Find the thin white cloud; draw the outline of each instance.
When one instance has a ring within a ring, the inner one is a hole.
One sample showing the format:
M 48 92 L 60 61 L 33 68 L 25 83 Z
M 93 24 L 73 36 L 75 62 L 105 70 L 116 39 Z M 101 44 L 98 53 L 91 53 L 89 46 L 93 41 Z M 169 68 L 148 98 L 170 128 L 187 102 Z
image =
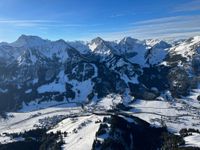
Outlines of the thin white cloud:
M 196 35 L 200 35 L 200 15 L 197 15 L 193 16 L 179 16 L 160 18 L 154 19 L 137 22 L 130 24 L 130 27 L 122 29 L 119 29 L 115 31 L 109 32 L 110 31 L 104 32 L 99 33 L 97 32 L 92 34 L 94 35 L 103 36 L 104 38 L 111 39 L 119 39 L 123 37 L 124 36 L 131 36 L 135 38 L 145 39 L 148 38 L 175 38 L 183 38 L 192 36 Z
M 116 18 L 126 16 L 126 14 L 124 13 L 117 13 L 119 14 L 114 14 L 109 17 L 111 18 Z
M 65 22 L 53 20 L 24 20 L 0 19 L 0 26 L 3 27 L 3 25 L 8 25 L 16 27 L 24 27 L 28 28 L 37 27 L 37 29 L 41 30 L 56 29 L 54 28 L 64 29 L 64 30 L 69 28 L 71 29 L 75 29 L 71 31 L 76 31 L 76 29 L 88 29 L 85 31 L 83 30 L 83 33 L 79 33 L 80 36 L 81 34 L 86 37 L 90 37 L 101 36 L 106 39 L 119 39 L 125 36 L 131 36 L 135 38 L 143 39 L 150 38 L 183 38 L 196 35 L 200 35 L 200 15 L 194 15 L 190 16 L 188 15 L 186 16 L 176 16 L 159 18 L 148 20 L 141 21 L 130 23 L 127 27 L 121 28 L 109 28 L 105 29 L 100 28 L 99 30 L 98 26 L 104 26 L 105 28 L 105 24 L 66 24 Z M 1 28 L 4 30 L 6 29 Z
M 32 27 L 36 27 L 41 28 L 39 29 L 45 28 L 45 29 L 53 27 L 54 28 L 73 28 L 90 27 L 94 27 L 104 25 L 102 24 L 67 24 L 62 21 L 52 20 L 17 20 L 13 19 L 15 20 L 9 19 L 0 19 L 0 25 L 9 25 L 17 27 L 28 27 L 26 28 Z
M 61 23 L 56 23 L 54 24 L 46 24 L 43 26 L 48 27 L 59 27 L 63 28 L 70 27 L 75 27 L 79 28 L 84 27 L 92 27 L 101 26 L 104 24 L 69 24 L 63 23 L 65 24 Z
M 159 18 L 147 20 L 139 21 L 131 23 L 129 24 L 133 25 L 137 25 L 152 24 L 160 24 L 168 22 L 176 21 L 181 19 L 183 17 L 181 16 L 174 16 L 176 17 L 171 17 Z
M 52 23 L 56 23 L 56 21 L 48 20 L 23 20 L 7 19 L 0 19 L 0 25 L 10 25 L 20 27 L 31 27 L 40 26 L 46 24 Z
M 200 1 L 198 0 L 190 0 L 190 2 L 184 3 L 183 3 L 179 5 L 174 8 L 173 12 L 182 12 L 191 11 L 195 11 L 200 10 Z
M 152 25 L 161 24 L 176 22 L 176 23 L 179 22 L 187 21 L 188 22 L 192 20 L 192 22 L 196 20 L 199 20 L 200 19 L 200 15 L 196 15 L 192 16 L 178 16 L 166 17 L 153 19 L 141 21 L 131 23 L 131 25 L 150 25 L 148 24 Z
M 33 23 L 45 23 L 54 22 L 56 21 L 46 20 L 16 20 L 6 19 L 8 20 L 4 19 L 0 19 L 0 23 L 22 23 L 26 22 L 30 23 L 28 22 Z

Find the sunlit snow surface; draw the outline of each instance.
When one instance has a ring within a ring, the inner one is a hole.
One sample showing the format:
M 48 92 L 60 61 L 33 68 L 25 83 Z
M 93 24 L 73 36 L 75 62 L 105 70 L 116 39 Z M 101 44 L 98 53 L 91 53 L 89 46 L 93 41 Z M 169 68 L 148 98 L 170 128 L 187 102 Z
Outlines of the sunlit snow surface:
M 9 116 L 8 119 L 0 119 L 0 143 L 4 143 L 11 142 L 10 138 L 6 137 L 3 136 L 3 133 L 17 133 L 30 130 L 30 129 L 34 129 L 37 127 L 34 125 L 39 125 L 39 121 L 40 119 L 44 119 L 46 117 L 50 117 L 62 115 L 66 115 L 66 117 L 71 114 L 80 114 L 82 111 L 81 107 L 74 104 L 66 104 L 54 102 L 52 102 L 48 103 L 35 104 L 33 103 L 29 105 L 31 106 L 26 106 L 18 112 L 14 112 L 6 114 Z
M 192 38 L 190 42 L 187 41 L 187 40 L 181 43 L 176 46 L 172 47 L 169 51 L 172 53 L 174 53 L 182 55 L 182 56 L 188 58 L 186 59 L 190 59 L 192 55 L 193 56 L 196 52 L 196 48 L 194 51 L 193 48 L 194 50 L 194 45 L 198 45 L 200 40 L 200 36 L 196 36 Z M 197 51 L 198 53 L 198 48 Z
M 139 100 L 132 104 L 133 109 L 132 110 L 132 114 L 150 123 L 155 126 L 161 126 L 161 122 L 164 122 L 167 126 L 169 130 L 176 133 L 183 128 L 193 128 L 200 129 L 200 125 L 199 121 L 200 117 L 199 118 L 200 111 L 199 113 L 199 108 L 188 107 L 188 104 L 182 103 L 181 101 L 176 103 L 174 102 L 154 101 L 149 101 Z
M 59 116 L 60 114 L 67 117 L 63 120 L 62 120 L 52 127 L 53 128 L 47 132 L 55 132 L 59 131 L 64 132 L 68 132 L 67 137 L 64 137 L 65 143 L 62 148 L 68 150 L 73 149 L 82 150 L 87 149 L 91 149 L 96 133 L 99 127 L 100 123 L 96 123 L 97 120 L 102 120 L 103 116 L 95 115 L 91 113 L 92 111 L 105 113 L 107 110 L 111 109 L 124 100 L 124 96 L 111 94 L 106 97 L 98 101 L 91 103 L 84 107 L 79 105 L 75 103 L 59 102 L 44 102 L 39 104 L 35 103 L 30 103 L 28 106 L 24 104 L 23 108 L 18 112 L 8 113 L 9 118 L 5 120 L 3 119 L 0 120 L 0 142 L 5 143 L 22 140 L 24 139 L 9 139 L 11 138 L 2 134 L 6 132 L 9 133 L 17 133 L 36 128 L 35 125 L 39 125 L 39 119 L 43 119 L 47 117 Z M 161 122 L 163 122 L 167 125 L 168 129 L 174 133 L 178 133 L 180 129 L 185 128 L 191 128 L 200 129 L 200 105 L 196 99 L 197 96 L 200 92 L 199 88 L 192 92 L 190 96 L 180 99 L 176 99 L 173 101 L 160 101 L 156 100 L 152 101 L 142 100 L 136 100 L 132 103 L 128 105 L 132 107 L 129 111 L 122 111 L 125 113 L 133 115 L 138 117 L 148 122 L 153 126 L 161 126 Z M 186 146 L 199 146 L 199 140 L 200 136 L 198 134 L 194 134 L 185 138 Z M 71 115 L 75 115 L 77 117 L 68 117 Z M 127 94 L 125 97 L 128 98 Z
M 191 133 L 193 134 L 184 138 L 184 139 L 186 143 L 186 146 L 200 147 L 200 134 L 196 133 Z
M 48 132 L 54 132 L 61 131 L 62 133 L 64 132 L 68 132 L 67 137 L 64 138 L 65 144 L 62 146 L 64 150 L 87 150 L 92 149 L 92 145 L 95 138 L 95 135 L 99 128 L 100 123 L 95 123 L 95 121 L 102 120 L 103 118 L 103 116 L 89 115 L 91 116 L 86 116 L 74 118 L 75 119 L 70 118 L 66 119 L 61 122 L 53 129 Z

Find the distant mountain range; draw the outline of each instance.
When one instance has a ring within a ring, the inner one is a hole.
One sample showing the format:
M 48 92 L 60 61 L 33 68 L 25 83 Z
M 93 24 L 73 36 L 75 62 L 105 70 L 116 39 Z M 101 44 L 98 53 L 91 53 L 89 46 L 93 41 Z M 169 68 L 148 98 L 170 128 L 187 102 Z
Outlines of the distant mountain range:
M 122 95 L 127 93 L 136 98 L 155 99 L 169 90 L 173 97 L 178 97 L 182 95 L 186 95 L 193 84 L 191 86 L 191 81 L 199 81 L 198 73 L 200 73 L 200 37 L 198 36 L 185 40 L 177 41 L 171 44 L 161 40 L 145 40 L 141 41 L 130 37 L 124 37 L 120 42 L 106 41 L 99 37 L 87 42 L 76 41 L 74 42 L 67 42 L 63 40 L 54 41 L 46 40 L 36 36 L 21 35 L 14 43 L 0 43 L 0 97 L 1 101 L 0 110 L 5 111 L 20 109 L 23 103 L 27 104 L 32 101 L 37 101 L 37 102 L 53 100 L 60 101 L 79 102 L 85 104 L 97 101 L 109 94 L 114 93 Z

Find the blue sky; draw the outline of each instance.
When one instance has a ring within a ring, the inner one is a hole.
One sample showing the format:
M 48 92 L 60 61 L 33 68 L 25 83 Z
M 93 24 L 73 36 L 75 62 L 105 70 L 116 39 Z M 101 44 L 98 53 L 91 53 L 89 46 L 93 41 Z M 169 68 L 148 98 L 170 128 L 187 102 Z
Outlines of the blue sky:
M 21 34 L 36 35 L 53 40 L 61 39 L 68 40 L 89 40 L 95 37 L 100 36 L 108 40 L 120 39 L 125 36 L 130 36 L 141 39 L 154 38 L 170 39 L 173 38 L 183 38 L 196 35 L 200 35 L 200 0 L 0 0 L 0 41 L 6 41 L 11 42 L 17 39 Z

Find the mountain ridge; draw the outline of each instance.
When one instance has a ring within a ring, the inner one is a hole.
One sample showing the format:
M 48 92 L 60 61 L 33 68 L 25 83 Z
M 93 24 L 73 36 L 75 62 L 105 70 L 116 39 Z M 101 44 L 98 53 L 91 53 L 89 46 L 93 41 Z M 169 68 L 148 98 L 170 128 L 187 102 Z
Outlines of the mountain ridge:
M 18 97 L 24 97 L 21 99 L 29 99 L 28 102 L 38 98 L 42 100 L 56 98 L 62 100 L 75 100 L 81 99 L 84 101 L 92 101 L 95 97 L 96 94 L 99 99 L 111 93 L 123 93 L 128 91 L 135 97 L 151 99 L 156 97 L 167 90 L 174 89 L 177 85 L 170 83 L 177 78 L 172 77 L 174 68 L 179 71 L 185 70 L 185 82 L 187 82 L 181 92 L 174 91 L 177 95 L 182 94 L 186 94 L 188 89 L 190 76 L 191 72 L 196 75 L 200 68 L 198 64 L 199 60 L 198 49 L 200 46 L 200 38 L 197 36 L 173 45 L 161 40 L 150 40 L 142 41 L 128 37 L 124 38 L 119 42 L 106 41 L 99 37 L 94 39 L 89 42 L 71 42 L 67 42 L 63 40 L 52 41 L 43 39 L 36 36 L 21 35 L 15 42 L 8 44 L 8 43 L 0 45 L 0 56 L 3 60 L 0 65 L 2 71 L 0 75 L 1 81 L 1 91 L 9 91 L 7 92 L 0 92 L 0 97 L 6 97 L 12 101 L 12 98 L 7 95 L 10 91 L 15 90 Z M 91 89 L 86 92 L 82 91 L 82 87 L 87 87 Z M 38 90 L 45 87 L 51 91 L 43 90 L 43 93 Z M 62 87 L 63 90 L 52 91 L 57 87 Z M 160 94 L 157 94 L 152 88 L 157 88 Z M 184 54 L 179 52 L 181 48 L 186 51 Z M 165 72 L 166 74 L 159 77 L 160 72 Z M 11 85 L 17 87 L 11 87 L 15 89 L 9 90 Z M 61 76 L 66 79 L 61 82 Z M 138 92 L 133 91 L 137 87 Z M 33 91 L 27 94 L 25 91 Z M 141 91 L 142 92 L 147 94 L 140 95 Z M 156 85 L 156 81 L 161 83 Z M 147 78 L 151 81 L 149 84 Z M 161 81 L 161 79 L 165 79 L 166 81 Z M 162 84 L 165 88 L 160 87 Z M 179 85 L 182 81 L 182 80 L 181 78 Z

